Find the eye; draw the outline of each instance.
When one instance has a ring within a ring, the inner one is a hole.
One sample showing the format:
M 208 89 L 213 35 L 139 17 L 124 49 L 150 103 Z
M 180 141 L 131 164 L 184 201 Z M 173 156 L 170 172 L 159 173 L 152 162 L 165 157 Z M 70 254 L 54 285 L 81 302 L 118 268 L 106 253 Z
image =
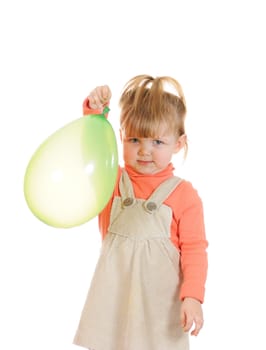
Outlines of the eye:
M 154 139 L 156 140 L 153 140 L 153 143 L 156 145 L 160 145 L 164 144 L 164 142 L 158 139 Z
M 139 141 L 139 139 L 137 138 L 130 138 L 127 140 L 131 143 L 138 143 Z

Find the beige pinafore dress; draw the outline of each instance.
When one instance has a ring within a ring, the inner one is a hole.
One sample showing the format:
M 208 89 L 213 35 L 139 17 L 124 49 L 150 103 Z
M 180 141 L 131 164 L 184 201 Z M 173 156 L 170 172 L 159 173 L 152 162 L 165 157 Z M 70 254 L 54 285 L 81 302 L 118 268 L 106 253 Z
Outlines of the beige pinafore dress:
M 170 240 L 170 228 L 172 220 L 172 209 L 163 203 L 180 182 L 179 178 L 171 177 L 160 185 L 147 200 L 135 198 L 132 185 L 127 172 L 123 171 L 119 185 L 121 197 L 115 197 L 112 207 L 110 224 L 108 232 L 103 242 L 101 253 L 95 271 L 74 340 L 74 344 L 82 346 L 91 350 L 189 350 L 188 336 L 180 326 L 180 312 L 179 289 L 180 282 L 179 259 L 179 252 Z

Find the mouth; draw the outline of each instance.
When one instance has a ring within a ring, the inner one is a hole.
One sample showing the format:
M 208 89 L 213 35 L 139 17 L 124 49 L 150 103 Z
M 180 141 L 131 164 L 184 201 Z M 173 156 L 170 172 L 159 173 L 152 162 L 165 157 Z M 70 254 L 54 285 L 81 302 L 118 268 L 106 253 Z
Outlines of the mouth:
M 153 161 L 143 160 L 137 160 L 137 163 L 140 165 L 145 166 L 149 165 L 153 163 Z

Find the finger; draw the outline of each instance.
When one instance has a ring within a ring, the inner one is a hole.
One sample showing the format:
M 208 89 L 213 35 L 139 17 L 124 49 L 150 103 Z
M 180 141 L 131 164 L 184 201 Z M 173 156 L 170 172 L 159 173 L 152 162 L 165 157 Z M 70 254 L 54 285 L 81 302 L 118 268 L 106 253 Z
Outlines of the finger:
M 197 336 L 202 328 L 203 326 L 204 321 L 201 319 L 197 319 L 199 320 L 195 320 L 195 327 L 193 331 L 192 330 L 191 335 Z
M 183 326 L 183 330 L 186 332 L 188 332 L 191 328 L 193 324 L 193 319 L 187 316 L 185 322 Z
M 101 94 L 99 90 L 97 89 L 96 89 L 90 94 L 89 98 L 90 102 L 90 105 L 94 108 L 101 108 L 103 104 Z
M 108 86 L 107 85 L 103 85 L 96 88 L 94 92 L 94 97 L 96 102 L 102 104 L 102 105 L 107 103 L 110 100 L 111 96 L 111 92 Z
M 180 319 L 180 324 L 182 328 L 185 326 L 186 322 L 186 319 L 184 311 L 182 314 L 181 312 Z
M 103 104 L 100 100 L 98 96 L 94 91 L 93 93 L 92 93 L 88 96 L 89 104 L 92 109 L 101 109 L 103 105 Z
M 102 88 L 102 96 L 105 103 L 109 101 L 111 98 L 111 91 L 108 85 L 104 85 Z
M 102 86 L 99 86 L 94 89 L 90 94 L 88 97 L 90 104 L 91 107 L 95 109 L 100 109 L 107 103 L 108 103 L 111 97 L 111 93 L 110 88 L 106 85 Z

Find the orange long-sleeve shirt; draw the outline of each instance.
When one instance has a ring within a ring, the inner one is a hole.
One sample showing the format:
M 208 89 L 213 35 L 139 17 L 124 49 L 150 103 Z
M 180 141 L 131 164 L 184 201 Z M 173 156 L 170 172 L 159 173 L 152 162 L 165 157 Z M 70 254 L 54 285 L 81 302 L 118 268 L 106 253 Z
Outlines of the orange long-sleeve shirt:
M 180 293 L 180 299 L 187 297 L 193 297 L 203 303 L 204 299 L 206 278 L 207 276 L 207 254 L 206 250 L 208 245 L 205 234 L 203 208 L 201 199 L 196 191 L 190 182 L 183 180 L 165 201 L 164 204 L 172 208 L 173 216 L 171 226 L 171 240 L 180 253 L 183 278 Z M 163 171 L 150 175 L 137 173 L 133 168 L 126 166 L 126 170 L 128 173 L 132 183 L 136 198 L 147 199 L 156 188 L 165 180 L 174 175 L 174 169 L 171 162 Z M 110 216 L 112 204 L 114 196 L 120 196 L 118 184 L 121 173 L 121 168 L 119 168 L 118 179 L 112 197 L 104 209 L 99 215 L 99 227 L 103 240 L 107 233 L 110 222 Z M 84 114 L 98 114 L 100 111 L 90 110 L 85 99 L 83 106 L 83 110 Z

